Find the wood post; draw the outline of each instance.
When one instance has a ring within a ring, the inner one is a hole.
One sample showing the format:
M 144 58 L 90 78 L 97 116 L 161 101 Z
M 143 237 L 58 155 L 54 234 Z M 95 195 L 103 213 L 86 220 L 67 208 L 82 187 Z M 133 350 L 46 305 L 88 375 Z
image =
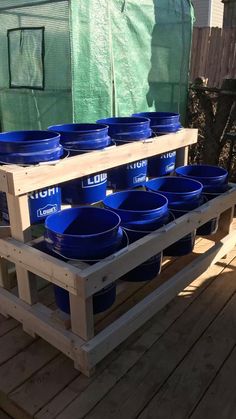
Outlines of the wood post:
M 11 231 L 12 237 L 20 241 L 25 242 L 29 241 L 31 238 L 30 225 L 31 227 L 28 200 L 28 196 L 24 195 L 17 197 L 7 194 L 7 198 L 9 217 L 11 227 Z M 18 265 L 16 268 L 17 280 L 19 297 L 24 301 L 29 304 L 34 304 L 37 300 L 37 285 L 35 275 L 23 268 Z

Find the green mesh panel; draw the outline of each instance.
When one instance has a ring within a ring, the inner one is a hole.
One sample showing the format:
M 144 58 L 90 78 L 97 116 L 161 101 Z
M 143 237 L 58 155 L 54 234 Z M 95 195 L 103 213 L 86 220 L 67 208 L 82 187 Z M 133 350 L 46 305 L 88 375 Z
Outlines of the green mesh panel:
M 5 10 L 1 10 L 4 6 L 1 1 L 0 11 L 0 102 L 1 124 L 3 131 L 22 129 L 44 129 L 51 124 L 63 122 L 70 122 L 72 118 L 71 81 L 69 22 L 69 10 L 67 1 L 50 2 L 24 1 L 19 0 L 15 1 L 6 0 L 4 4 Z M 37 28 L 44 27 L 44 47 L 42 43 L 42 34 Z M 12 85 L 16 87 L 10 88 L 9 63 L 10 61 L 11 79 Z M 38 90 L 43 84 L 42 76 L 44 76 L 44 90 Z M 13 8 L 17 3 L 25 7 Z M 44 55 L 44 63 L 42 63 L 41 56 L 42 51 Z M 18 28 L 23 30 L 7 31 Z M 23 28 L 32 28 L 29 31 Z M 23 88 L 27 86 L 33 88 Z

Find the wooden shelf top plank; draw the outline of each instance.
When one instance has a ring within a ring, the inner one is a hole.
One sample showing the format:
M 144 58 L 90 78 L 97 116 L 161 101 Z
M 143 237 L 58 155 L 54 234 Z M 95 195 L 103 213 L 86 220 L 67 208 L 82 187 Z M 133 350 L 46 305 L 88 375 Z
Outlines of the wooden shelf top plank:
M 144 141 L 137 141 L 117 147 L 113 147 L 102 150 L 66 158 L 55 164 L 45 164 L 26 167 L 11 165 L 5 165 L 0 168 L 0 186 L 1 190 L 16 196 L 22 195 L 32 191 L 91 174 L 100 172 L 114 167 L 150 157 L 154 155 L 161 154 L 197 143 L 197 129 L 183 129 L 176 133 L 149 139 Z

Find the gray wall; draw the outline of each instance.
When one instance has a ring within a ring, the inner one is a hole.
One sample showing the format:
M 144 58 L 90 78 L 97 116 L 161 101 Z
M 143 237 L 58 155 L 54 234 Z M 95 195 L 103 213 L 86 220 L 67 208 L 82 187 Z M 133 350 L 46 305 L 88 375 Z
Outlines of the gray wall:
M 224 6 L 221 0 L 192 0 L 195 12 L 195 16 L 196 20 L 195 25 L 197 27 L 208 27 L 206 26 L 215 27 L 222 27 L 223 21 L 223 12 Z
M 204 27 L 208 26 L 209 13 L 210 5 L 210 1 L 212 0 L 192 0 L 193 6 L 194 6 L 195 16 L 196 20 L 194 25 L 198 27 Z

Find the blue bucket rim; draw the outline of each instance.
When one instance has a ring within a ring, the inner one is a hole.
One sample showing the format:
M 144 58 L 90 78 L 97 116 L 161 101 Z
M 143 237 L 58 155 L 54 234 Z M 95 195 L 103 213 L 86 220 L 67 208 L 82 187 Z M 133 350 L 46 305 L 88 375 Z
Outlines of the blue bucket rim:
M 55 131 L 56 133 L 56 129 L 60 129 L 62 127 L 67 127 L 72 126 L 77 127 L 88 126 L 86 127 L 91 126 L 91 131 L 89 129 L 87 130 L 65 130 L 61 131 L 62 132 L 87 133 L 91 133 L 92 130 L 93 131 L 99 131 L 104 129 L 108 130 L 109 128 L 109 126 L 105 124 L 91 123 L 67 123 L 69 124 L 64 124 L 52 125 L 47 128 L 49 132 L 50 131 L 53 131 L 55 127 Z M 59 135 L 60 133 L 60 131 L 59 130 Z
M 121 219 L 120 216 L 113 211 L 109 209 L 89 206 L 79 206 L 81 207 L 74 208 L 70 208 L 62 210 L 48 216 L 45 221 L 45 228 L 56 234 L 58 234 L 62 235 L 66 237 L 76 237 L 87 238 L 94 237 L 94 235 L 99 236 L 114 230 L 119 227 L 121 223 Z M 52 217 L 55 217 L 64 212 L 75 212 L 79 210 L 82 209 L 89 209 L 90 211 L 95 209 L 99 211 L 107 211 L 115 215 L 118 220 L 117 224 L 113 227 L 107 230 L 105 230 L 99 233 L 91 234 L 66 234 L 59 232 L 56 231 L 47 226 L 48 220 L 49 222 Z
M 114 195 L 116 195 L 129 192 L 134 193 L 153 193 L 153 194 L 161 196 L 165 202 L 164 204 L 159 207 L 154 209 L 146 210 L 142 210 L 134 209 L 130 210 L 126 209 L 114 208 L 120 212 L 130 212 L 128 213 L 136 212 L 140 213 L 145 212 L 154 212 L 160 209 L 161 209 L 162 206 L 168 205 L 168 199 L 163 195 L 159 193 L 150 191 L 143 190 L 139 190 L 127 189 L 127 190 L 115 192 L 111 194 L 106 196 L 102 202 L 106 205 L 105 200 L 110 197 Z
M 199 167 L 204 168 L 204 167 L 208 168 L 208 167 L 217 169 L 221 169 L 223 173 L 220 175 L 210 176 L 206 176 L 198 175 L 200 176 L 192 175 L 194 177 L 198 177 L 203 179 L 207 179 L 222 176 L 228 175 L 228 171 L 224 168 L 221 166 L 203 164 L 194 164 L 192 165 L 185 165 L 177 167 L 176 167 L 175 171 L 177 174 L 176 170 L 188 167 Z M 191 175 L 183 175 L 183 177 L 185 176 L 191 178 Z
M 146 182 L 145 187 L 148 187 L 149 182 L 151 182 L 155 180 L 164 179 L 182 179 L 188 180 L 198 184 L 199 185 L 199 189 L 197 189 L 197 190 L 201 189 L 202 191 L 203 187 L 203 184 L 197 180 L 191 178 L 187 178 L 185 179 L 183 176 L 183 178 L 176 176 L 161 176 L 163 177 L 159 177 L 151 179 Z M 163 191 L 159 191 L 172 194 L 171 193 L 175 194 L 175 195 L 187 193 L 185 192 L 167 191 L 161 190 Z M 153 190 L 151 191 L 155 192 L 159 193 L 160 192 L 158 191 Z M 193 191 L 191 191 L 188 193 L 196 192 L 196 190 Z
M 60 163 L 63 160 L 68 158 L 69 156 L 69 154 L 67 150 L 65 150 L 65 154 L 62 146 L 63 152 L 63 153 L 59 158 L 55 160 L 51 160 L 41 161 L 37 163 L 17 163 L 2 162 L 0 159 L 0 165 L 11 165 L 13 164 L 22 167 L 30 167 L 35 166 L 35 167 L 47 165 L 55 166 L 55 165 Z
M 59 137 L 60 139 L 60 133 L 56 132 L 57 131 L 38 130 L 19 130 L 17 131 L 11 131 L 1 132 L 0 135 L 0 143 L 3 142 L 5 142 L 14 144 L 23 144 L 32 143 L 45 142 L 49 140 L 55 139 Z M 50 136 L 50 138 L 39 139 L 37 140 L 29 139 L 31 140 L 20 141 L 16 141 L 13 139 L 10 140 L 8 139 L 1 138 L 2 135 L 13 134 L 19 134 L 20 133 L 28 133 L 26 134 L 33 133 L 43 133 L 48 137 L 49 134 Z
M 121 126 L 128 125 L 126 126 L 134 124 L 135 126 L 138 122 L 141 123 L 150 123 L 150 119 L 143 117 L 135 117 L 129 116 L 131 117 L 113 117 L 101 119 L 97 120 L 96 123 L 101 124 L 103 123 L 106 124 L 105 120 L 106 122 L 107 120 L 107 124 L 109 127 L 109 124 L 112 125 L 119 125 Z M 109 123 L 108 122 L 109 120 Z
M 168 117 L 178 117 L 176 116 L 180 117 L 180 115 L 179 113 L 169 112 L 157 112 L 153 111 L 155 112 L 145 112 L 135 113 L 131 115 L 135 117 L 137 116 L 138 117 L 142 115 L 145 117 L 145 116 L 148 118 L 154 117 L 155 118 L 161 117 L 159 118 Z

